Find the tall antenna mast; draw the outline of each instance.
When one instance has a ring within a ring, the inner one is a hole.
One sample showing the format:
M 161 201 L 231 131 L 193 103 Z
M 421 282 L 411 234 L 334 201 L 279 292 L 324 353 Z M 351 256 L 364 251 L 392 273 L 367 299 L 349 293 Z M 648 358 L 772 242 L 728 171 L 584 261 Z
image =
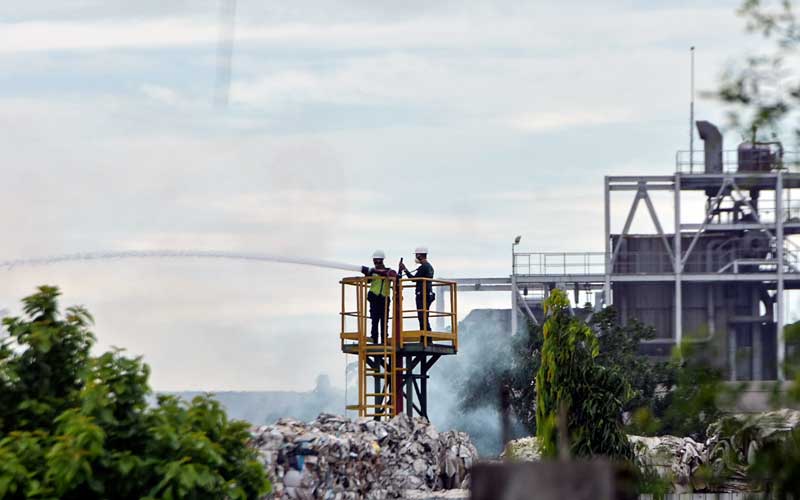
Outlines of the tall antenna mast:
M 694 112 L 695 90 L 695 47 L 691 46 L 690 50 L 691 58 L 690 87 L 690 108 L 689 127 L 689 131 L 690 173 L 693 173 L 694 157 Z
M 217 50 L 217 67 L 214 102 L 218 108 L 226 108 L 228 104 L 231 78 L 231 71 L 234 45 L 235 29 L 236 7 L 237 0 L 220 0 L 220 23 L 219 38 Z

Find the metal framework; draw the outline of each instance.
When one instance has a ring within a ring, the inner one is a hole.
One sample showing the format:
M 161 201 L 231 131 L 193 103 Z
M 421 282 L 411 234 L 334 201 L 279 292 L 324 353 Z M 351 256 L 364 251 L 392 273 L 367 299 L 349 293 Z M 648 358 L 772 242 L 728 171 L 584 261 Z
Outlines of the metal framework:
M 604 275 L 604 296 L 608 305 L 613 302 L 611 282 L 635 281 L 648 282 L 672 282 L 674 289 L 674 341 L 680 343 L 683 336 L 683 321 L 682 284 L 694 282 L 754 282 L 774 284 L 778 341 L 777 364 L 781 365 L 784 357 L 783 346 L 784 289 L 788 278 L 794 288 L 800 283 L 800 275 L 793 263 L 787 261 L 784 255 L 789 254 L 796 261 L 797 247 L 785 238 L 787 227 L 795 232 L 800 229 L 800 221 L 788 222 L 783 207 L 785 185 L 788 189 L 800 187 L 800 174 L 779 170 L 767 173 L 686 173 L 678 171 L 672 176 L 606 176 L 605 191 L 606 206 L 605 219 L 606 264 Z M 748 259 L 732 253 L 721 267 L 700 272 L 686 272 L 687 264 L 700 237 L 711 232 L 738 232 L 752 230 L 765 233 L 774 249 L 766 259 Z M 645 200 L 654 226 L 671 259 L 671 267 L 663 272 L 619 272 L 618 258 L 620 248 L 628 235 L 640 199 Z M 625 224 L 612 250 L 610 199 L 612 191 L 635 191 L 636 195 L 627 215 Z M 664 233 L 648 193 L 655 190 L 668 190 L 674 193 L 674 226 L 679 229 L 669 236 Z M 707 202 L 702 224 L 684 222 L 681 209 L 681 195 L 687 191 L 717 191 Z M 744 193 L 740 183 L 749 190 L 770 191 L 774 193 L 775 211 L 771 220 L 764 217 Z M 721 219 L 723 212 L 723 201 L 727 198 L 736 206 L 746 206 L 753 220 L 730 223 Z M 683 242 L 688 238 L 690 244 L 684 251 Z M 742 273 L 742 264 L 752 271 Z M 787 251 L 787 244 L 793 247 Z
M 340 336 L 342 352 L 358 356 L 358 403 L 346 408 L 358 412 L 359 417 L 390 418 L 404 412 L 410 416 L 417 415 L 427 418 L 427 385 L 430 369 L 443 355 L 455 355 L 458 349 L 457 284 L 452 281 L 422 278 L 398 279 L 371 276 L 341 279 L 341 323 Z M 372 280 L 389 280 L 391 292 L 383 313 L 385 320 L 385 334 L 376 344 L 370 337 L 371 321 L 367 296 Z M 423 298 L 428 296 L 427 289 L 436 293 L 436 309 L 432 311 L 426 299 L 418 310 L 413 295 L 418 282 L 423 282 Z M 430 319 L 438 326 L 427 329 Z M 422 329 L 419 323 L 419 313 L 423 318 Z
M 544 284 L 579 290 L 595 290 L 602 287 L 601 300 L 605 306 L 615 302 L 615 289 L 626 283 L 672 285 L 672 344 L 683 341 L 686 320 L 683 316 L 689 304 L 684 303 L 684 291 L 701 282 L 708 288 L 708 321 L 712 336 L 715 328 L 714 285 L 730 290 L 737 285 L 764 287 L 768 292 L 768 299 L 755 295 L 755 311 L 729 318 L 730 322 L 775 323 L 776 341 L 775 365 L 778 379 L 783 380 L 782 366 L 785 355 L 785 342 L 783 336 L 785 302 L 784 289 L 800 287 L 800 274 L 797 263 L 799 249 L 787 236 L 800 232 L 800 219 L 796 218 L 790 199 L 791 189 L 800 187 L 800 173 L 789 171 L 785 166 L 766 172 L 740 172 L 729 168 L 721 172 L 682 172 L 679 160 L 677 172 L 670 176 L 606 176 L 604 189 L 605 209 L 605 251 L 600 253 L 516 254 L 514 267 L 515 281 L 519 284 Z M 675 232 L 666 234 L 651 196 L 654 191 L 672 191 Z M 630 190 L 634 195 L 621 231 L 612 233 L 612 193 Z M 705 193 L 707 199 L 700 223 L 687 221 L 681 200 L 693 192 Z M 632 235 L 630 230 L 638 209 L 643 203 L 654 229 L 652 233 Z M 748 241 L 759 247 L 754 251 L 762 254 L 755 258 L 749 254 L 752 250 L 741 245 L 728 249 L 716 244 L 727 239 L 734 241 Z M 758 311 L 758 300 L 774 301 L 775 311 L 762 314 Z M 759 360 L 753 362 L 753 378 L 763 378 L 765 368 Z M 647 251 L 632 244 L 631 238 L 652 244 Z M 760 354 L 760 340 L 753 341 L 754 361 Z M 758 204 L 760 193 L 772 198 Z M 700 240 L 706 241 L 703 252 L 699 254 Z M 734 366 L 730 378 L 737 379 Z M 758 339 L 764 335 L 761 331 L 756 331 Z M 737 363 L 732 354 L 730 364 Z
M 728 366 L 731 379 L 783 379 L 785 295 L 786 289 L 800 289 L 800 248 L 789 237 L 800 233 L 800 205 L 792 203 L 792 190 L 800 187 L 799 155 L 749 144 L 759 156 L 749 156 L 741 148 L 735 151 L 710 150 L 706 144 L 705 159 L 695 159 L 692 152 L 679 152 L 676 157 L 676 170 L 672 175 L 606 176 L 604 184 L 604 252 L 520 253 L 513 252 L 513 266 L 510 278 L 466 278 L 457 280 L 460 291 L 512 291 L 512 315 L 523 314 L 536 321 L 530 307 L 556 287 L 573 291 L 576 306 L 581 292 L 594 297 L 594 309 L 615 303 L 630 313 L 643 311 L 637 303 L 646 300 L 661 302 L 652 306 L 661 336 L 652 345 L 660 343 L 662 355 L 692 332 L 692 341 L 724 340 L 726 358 L 718 361 Z M 634 194 L 620 229 L 612 230 L 612 197 L 621 192 Z M 671 194 L 672 232 L 665 231 L 664 200 L 653 201 L 656 191 Z M 631 234 L 635 217 L 643 206 L 652 228 L 651 232 Z M 748 348 L 747 375 L 741 375 L 741 351 Z M 686 203 L 691 197 L 706 201 L 701 212 Z M 716 168 L 708 162 L 711 154 L 718 154 Z M 706 335 L 695 335 L 701 322 Z M 742 347 L 736 343 L 744 339 L 751 344 Z

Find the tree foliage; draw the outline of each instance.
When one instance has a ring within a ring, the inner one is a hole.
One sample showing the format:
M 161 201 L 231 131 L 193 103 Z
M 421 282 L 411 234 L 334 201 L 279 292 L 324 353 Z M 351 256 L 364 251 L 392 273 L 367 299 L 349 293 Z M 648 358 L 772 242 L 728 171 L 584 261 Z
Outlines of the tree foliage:
M 571 315 L 569 302 L 563 290 L 554 289 L 544 303 L 546 318 L 543 328 L 543 342 L 541 354 L 541 365 L 536 376 L 537 402 L 536 412 L 537 434 L 543 455 L 552 457 L 558 454 L 558 434 L 566 429 L 571 454 L 578 456 L 603 455 L 617 459 L 628 460 L 632 459 L 632 449 L 623 428 L 622 409 L 631 396 L 631 389 L 618 370 L 605 367 L 596 362 L 600 348 L 599 341 L 589 326 Z M 564 425 L 558 425 L 560 419 L 565 420 Z
M 774 498 L 784 499 L 789 498 L 800 498 L 800 428 L 795 428 L 788 432 L 777 434 L 762 442 L 760 447 L 756 449 L 753 457 L 747 457 L 747 475 L 754 484 Z M 781 391 L 780 386 L 776 386 L 775 403 L 782 406 L 796 408 L 800 402 L 800 349 L 800 321 L 786 326 L 784 332 L 787 345 L 787 354 L 783 369 L 789 383 L 788 390 Z M 732 435 L 746 431 L 749 422 L 740 423 L 736 428 L 728 432 Z
M 589 322 L 599 341 L 599 353 L 595 361 L 601 365 L 616 371 L 624 378 L 631 389 L 631 395 L 623 408 L 625 412 L 633 412 L 641 408 L 648 408 L 655 414 L 663 413 L 664 401 L 664 388 L 672 385 L 676 377 L 676 365 L 672 362 L 657 361 L 640 353 L 641 342 L 655 338 L 655 328 L 630 318 L 624 325 L 619 319 L 616 309 L 612 306 L 595 313 Z
M 684 342 L 674 353 L 674 363 L 679 366 L 674 384 L 664 400 L 663 413 L 659 415 L 660 425 L 659 434 L 667 434 L 679 436 L 687 436 L 701 442 L 705 440 L 708 426 L 719 418 L 723 413 L 719 406 L 720 402 L 729 401 L 735 397 L 736 389 L 725 385 L 723 375 L 720 369 L 714 365 L 712 353 L 707 347 Z
M 482 344 L 481 361 L 474 369 L 459 391 L 461 408 L 468 411 L 487 406 L 499 409 L 498 387 L 505 385 L 510 388 L 512 409 L 517 420 L 532 435 L 536 433 L 536 392 L 535 377 L 539 369 L 543 339 L 541 326 L 529 324 L 527 330 L 516 335 L 506 344 L 497 342 Z M 608 307 L 594 314 L 589 322 L 597 337 L 599 344 L 599 353 L 595 360 L 597 364 L 616 371 L 631 387 L 631 396 L 623 408 L 623 412 L 633 412 L 642 407 L 647 408 L 651 415 L 661 415 L 664 411 L 664 394 L 658 389 L 672 386 L 676 377 L 674 363 L 655 361 L 639 353 L 640 343 L 655 336 L 654 329 L 635 320 L 622 324 L 615 309 Z
M 765 443 L 761 449 L 757 452 L 748 472 L 749 477 L 766 492 L 772 493 L 774 498 L 784 499 L 789 498 L 797 498 L 800 493 L 800 429 L 796 429 L 779 439 L 771 440 Z
M 800 51 L 800 28 L 794 3 L 790 0 L 744 0 L 738 12 L 746 19 L 748 30 L 759 34 L 773 45 L 769 51 L 747 58 L 745 64 L 726 73 L 716 94 L 722 101 L 731 105 L 730 119 L 734 125 L 745 126 L 755 138 L 759 130 L 768 129 L 777 137 L 781 125 L 793 118 L 796 120 L 800 109 L 800 73 L 796 70 Z M 750 458 L 748 472 L 751 480 L 761 485 L 776 498 L 800 498 L 800 431 L 795 429 L 783 438 L 769 441 Z M 792 382 L 787 392 L 779 397 L 776 402 L 796 406 L 800 401 L 800 361 L 797 346 L 800 339 L 800 327 L 795 324 L 786 326 L 784 332 L 787 342 L 787 356 L 783 370 Z M 793 129 L 795 139 L 800 143 L 800 123 L 794 122 Z
M 155 408 L 147 405 L 149 368 L 138 358 L 127 358 L 118 349 L 93 358 L 89 353 L 95 339 L 89 329 L 93 319 L 85 309 L 73 307 L 60 314 L 57 299 L 60 294 L 57 288 L 42 285 L 34 295 L 23 299 L 24 317 L 5 318 L 3 322 L 9 334 L 0 344 L 0 498 L 51 498 L 74 499 L 97 498 L 255 498 L 269 490 L 269 483 L 253 449 L 247 445 L 249 435 L 247 422 L 229 421 L 220 404 L 208 397 L 197 397 L 189 404 L 173 397 L 159 397 Z
M 713 95 L 729 106 L 729 120 L 732 126 L 741 130 L 747 140 L 776 139 L 782 125 L 800 105 L 800 74 L 796 72 L 800 45 L 800 27 L 792 2 L 788 0 L 744 0 L 738 13 L 746 19 L 747 30 L 775 43 L 771 49 L 745 55 L 740 62 L 734 63 L 724 72 L 720 86 Z M 793 128 L 796 139 L 800 141 L 800 123 L 795 123 Z

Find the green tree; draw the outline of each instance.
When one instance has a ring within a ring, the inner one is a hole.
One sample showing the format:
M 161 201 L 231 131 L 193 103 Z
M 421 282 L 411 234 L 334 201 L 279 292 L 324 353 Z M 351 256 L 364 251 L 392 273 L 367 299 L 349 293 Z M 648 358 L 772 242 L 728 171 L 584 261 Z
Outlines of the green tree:
M 481 362 L 474 365 L 469 377 L 459 389 L 460 406 L 465 412 L 484 407 L 499 408 L 498 388 L 506 384 L 510 389 L 512 409 L 516 418 L 530 434 L 536 434 L 536 394 L 535 377 L 540 365 L 543 338 L 541 325 L 529 324 L 526 331 L 514 336 L 506 343 L 496 341 L 488 344 L 482 340 L 480 356 Z M 623 377 L 632 390 L 631 397 L 623 407 L 623 412 L 632 412 L 645 407 L 650 415 L 662 415 L 665 407 L 663 388 L 672 386 L 676 375 L 674 363 L 654 361 L 638 352 L 641 342 L 652 338 L 656 335 L 653 328 L 634 320 L 622 324 L 615 309 L 608 307 L 594 314 L 588 324 L 595 332 L 599 342 L 599 353 L 594 362 L 613 370 Z M 656 429 L 651 429 L 649 433 L 654 433 Z
M 800 427 L 796 427 L 788 432 L 776 433 L 767 439 L 750 439 L 760 444 L 754 457 L 746 463 L 748 478 L 765 491 L 780 499 L 793 498 L 800 498 Z M 797 347 L 800 343 L 800 321 L 785 327 L 784 333 L 788 346 L 784 369 L 787 379 L 791 381 L 786 392 L 780 392 L 780 387 L 776 387 L 775 403 L 788 407 L 797 407 L 800 402 L 800 351 Z M 735 427 L 728 430 L 728 434 L 734 436 L 747 431 L 749 422 L 734 422 Z
M 685 342 L 673 353 L 674 363 L 677 367 L 675 383 L 665 397 L 662 405 L 663 409 L 659 414 L 659 435 L 665 434 L 690 437 L 698 441 L 705 441 L 708 425 L 717 420 L 723 413 L 719 406 L 721 402 L 732 403 L 737 389 L 725 387 L 723 372 L 714 365 L 712 353 L 708 347 Z
M 583 457 L 601 455 L 628 461 L 632 459 L 632 448 L 623 429 L 622 416 L 623 407 L 631 397 L 631 389 L 618 370 L 602 366 L 596 362 L 599 352 L 599 341 L 589 326 L 571 314 L 568 298 L 562 290 L 554 289 L 544 303 L 546 320 L 543 326 L 543 343 L 541 355 L 541 365 L 536 376 L 537 402 L 536 412 L 537 434 L 543 455 L 551 457 L 558 455 L 558 439 L 568 441 L 571 454 Z M 565 430 L 568 436 L 558 435 Z
M 796 141 L 800 142 L 800 125 L 797 121 L 797 112 L 800 107 L 800 74 L 797 70 L 797 60 L 800 50 L 800 27 L 793 2 L 789 0 L 743 0 L 738 12 L 745 20 L 748 32 L 758 34 L 771 45 L 757 53 L 739 57 L 740 63 L 734 64 L 725 72 L 719 88 L 711 94 L 729 106 L 729 123 L 744 132 L 746 140 L 779 139 L 783 134 L 782 127 L 793 119 L 794 123 L 790 124 Z M 756 429 L 753 420 L 725 417 L 717 425 L 723 438 L 733 442 L 758 442 L 759 446 L 743 450 L 744 460 L 733 450 L 726 450 L 723 458 L 747 470 L 748 477 L 772 498 L 799 498 L 800 492 L 800 429 L 774 435 L 762 442 L 756 438 L 764 429 Z M 776 402 L 786 405 L 796 405 L 800 400 L 800 372 L 795 343 L 800 337 L 800 330 L 796 324 L 787 326 L 784 332 L 787 340 L 788 354 L 784 368 L 787 378 L 793 381 L 785 395 L 776 386 Z M 710 402 L 712 392 L 716 392 L 714 376 L 695 367 L 709 382 L 696 391 L 696 400 Z M 723 468 L 730 468 L 726 463 Z
M 149 368 L 138 358 L 127 358 L 118 349 L 93 358 L 89 353 L 95 339 L 89 329 L 92 319 L 86 310 L 76 307 L 68 308 L 62 317 L 57 302 L 59 291 L 56 287 L 41 286 L 37 293 L 23 300 L 24 316 L 3 319 L 9 336 L 0 343 L 0 498 L 55 498 L 68 499 L 101 498 L 255 498 L 269 491 L 269 482 L 253 448 L 248 446 L 249 435 L 247 422 L 229 421 L 220 404 L 208 397 L 197 397 L 190 404 L 171 397 L 159 397 L 155 408 L 147 405 Z
M 594 313 L 589 322 L 599 341 L 599 353 L 595 362 L 620 374 L 631 388 L 631 396 L 622 409 L 626 412 L 633 412 L 645 407 L 655 415 L 660 415 L 664 409 L 664 388 L 672 385 L 676 377 L 676 365 L 672 362 L 657 361 L 640 353 L 640 343 L 655 338 L 655 329 L 634 319 L 630 319 L 623 325 L 616 310 L 613 306 Z

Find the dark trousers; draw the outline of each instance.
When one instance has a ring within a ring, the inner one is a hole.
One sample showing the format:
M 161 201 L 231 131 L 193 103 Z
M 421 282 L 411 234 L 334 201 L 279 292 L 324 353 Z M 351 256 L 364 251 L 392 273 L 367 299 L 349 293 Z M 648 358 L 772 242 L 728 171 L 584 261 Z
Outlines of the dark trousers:
M 371 334 L 372 342 L 376 344 L 378 343 L 379 332 L 380 330 L 380 343 L 383 343 L 386 336 L 386 314 L 390 301 L 389 297 L 385 297 L 368 292 L 369 313 L 371 320 Z
M 416 306 L 420 330 L 432 331 L 428 318 L 428 313 L 423 311 L 424 308 L 430 311 L 431 305 L 435 299 L 435 293 L 428 293 L 427 304 L 427 308 L 424 299 L 424 295 L 421 293 L 416 293 Z M 427 325 L 427 329 L 423 327 Z

